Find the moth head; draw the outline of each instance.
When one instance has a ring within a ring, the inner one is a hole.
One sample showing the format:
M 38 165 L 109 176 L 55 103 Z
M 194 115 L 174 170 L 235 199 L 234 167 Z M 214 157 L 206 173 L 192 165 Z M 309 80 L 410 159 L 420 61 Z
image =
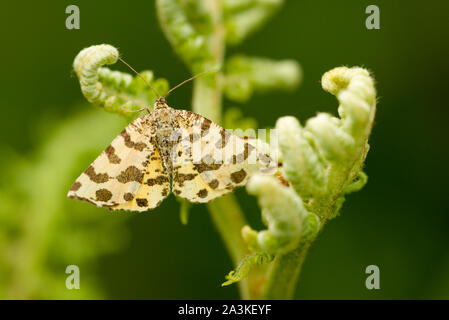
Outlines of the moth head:
M 167 107 L 166 101 L 165 97 L 159 97 L 156 101 L 154 107 L 154 109 Z

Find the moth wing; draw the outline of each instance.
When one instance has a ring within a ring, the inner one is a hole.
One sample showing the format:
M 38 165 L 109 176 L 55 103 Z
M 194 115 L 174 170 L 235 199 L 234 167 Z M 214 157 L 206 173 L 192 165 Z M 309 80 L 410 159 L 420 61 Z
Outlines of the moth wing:
M 169 187 L 168 178 L 156 147 L 152 141 L 152 136 L 148 127 L 148 115 L 137 119 L 127 126 L 98 157 L 76 180 L 68 192 L 68 197 L 89 202 L 100 207 L 107 207 L 114 210 L 121 209 L 136 211 L 145 211 L 155 207 L 165 196 L 163 191 L 165 187 Z M 146 184 L 147 180 L 158 176 L 164 176 L 162 183 L 153 188 Z
M 180 116 L 183 120 L 180 124 L 182 135 L 181 142 L 177 144 L 173 162 L 174 166 L 173 181 L 173 193 L 192 202 L 206 202 L 232 191 L 236 188 L 245 185 L 251 175 L 272 164 L 269 154 L 269 145 L 257 139 L 246 137 L 240 137 L 199 115 L 185 110 L 179 110 Z
M 172 189 L 175 195 L 186 199 L 192 202 L 207 202 L 231 191 L 232 190 L 218 190 L 213 182 L 212 184 L 208 184 L 196 167 L 185 148 L 178 144 L 176 148 L 176 153 L 182 152 L 182 155 L 177 157 L 177 159 L 174 165 L 174 169 L 172 183 Z
M 142 181 L 132 200 L 126 203 L 119 204 L 111 209 L 117 210 L 146 211 L 159 206 L 162 201 L 170 192 L 170 184 L 169 177 L 157 148 L 154 148 L 153 153 L 152 153 Z

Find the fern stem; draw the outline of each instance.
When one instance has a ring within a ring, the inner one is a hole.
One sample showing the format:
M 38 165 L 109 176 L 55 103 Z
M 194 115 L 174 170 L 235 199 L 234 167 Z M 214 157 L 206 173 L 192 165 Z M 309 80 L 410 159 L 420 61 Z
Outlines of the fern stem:
M 194 80 L 193 93 L 193 111 L 217 123 L 221 123 L 221 114 L 222 106 L 221 108 L 222 88 L 220 79 L 222 74 L 218 73 L 211 75 L 202 77 Z
M 229 253 L 234 265 L 238 264 L 240 260 L 244 258 L 248 251 L 244 242 L 241 236 L 241 230 L 246 223 L 246 220 L 234 196 L 232 195 L 227 195 L 208 204 L 208 209 L 216 228 L 224 242 L 225 246 Z M 193 111 L 215 122 L 220 123 L 222 116 L 222 72 L 215 73 L 194 80 L 193 97 L 192 107 Z M 224 28 L 222 20 L 221 6 L 219 0 L 207 1 L 213 17 L 213 30 L 210 35 L 210 39 L 212 55 L 212 61 L 208 61 L 203 67 L 204 69 L 223 64 L 225 49 Z M 246 279 L 239 283 L 240 296 L 244 299 L 250 299 L 250 294 L 249 283 L 251 279 Z
M 296 249 L 285 254 L 281 254 L 276 256 L 269 268 L 266 282 L 262 294 L 261 299 L 282 300 L 288 300 L 293 299 L 298 279 L 306 256 L 313 241 L 300 242 L 301 243 Z
M 241 210 L 234 196 L 232 195 L 227 195 L 210 202 L 207 206 L 213 222 L 222 239 L 235 267 L 248 253 L 248 251 L 241 235 L 241 230 L 247 223 Z M 250 298 L 248 283 L 248 279 L 244 279 L 244 281 L 239 282 L 239 287 L 241 298 L 246 299 Z

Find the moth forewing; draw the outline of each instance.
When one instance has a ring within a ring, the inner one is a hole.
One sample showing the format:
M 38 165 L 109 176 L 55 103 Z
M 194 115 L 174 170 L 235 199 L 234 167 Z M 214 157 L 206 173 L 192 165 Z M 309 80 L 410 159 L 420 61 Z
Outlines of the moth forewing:
M 124 209 L 124 205 L 127 204 L 126 209 L 136 211 L 144 211 L 153 207 L 164 198 L 162 191 L 156 194 L 145 185 L 148 179 L 159 170 L 159 175 L 164 175 L 168 181 L 167 172 L 164 173 L 160 156 L 151 136 L 146 116 L 137 119 L 128 125 L 84 172 L 77 179 L 68 192 L 68 197 L 89 202 L 98 206 L 113 209 Z M 153 195 L 150 200 L 149 194 Z M 151 172 L 147 169 L 151 167 Z

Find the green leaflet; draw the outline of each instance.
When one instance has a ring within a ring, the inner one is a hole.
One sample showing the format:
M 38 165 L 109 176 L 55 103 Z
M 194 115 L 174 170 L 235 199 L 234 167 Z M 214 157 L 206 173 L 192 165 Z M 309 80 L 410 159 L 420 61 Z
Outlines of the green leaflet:
M 104 108 L 107 112 L 117 113 L 130 119 L 134 116 L 133 113 L 127 112 L 144 108 L 152 108 L 156 98 L 155 94 L 140 77 L 117 71 L 113 71 L 102 66 L 108 64 L 113 64 L 117 62 L 119 55 L 117 49 L 109 45 L 103 44 L 101 45 L 96 45 L 83 49 L 76 57 L 73 64 L 74 69 L 79 79 L 81 90 L 88 101 L 95 105 Z M 165 94 L 168 90 L 169 84 L 165 79 L 155 79 L 152 71 L 143 71 L 141 74 L 156 90 L 161 95 Z
M 262 220 L 268 226 L 268 230 L 261 231 L 257 235 L 257 241 L 258 245 L 262 251 L 272 254 L 288 251 L 295 247 L 300 239 L 302 226 L 302 221 L 308 214 L 303 205 L 301 198 L 290 188 L 283 185 L 274 176 L 256 175 L 251 178 L 247 186 L 248 193 L 258 196 L 259 205 L 262 209 Z
M 244 40 L 251 34 L 258 30 L 262 25 L 266 23 L 268 19 L 276 13 L 283 3 L 283 0 L 223 0 L 224 12 L 224 23 L 226 30 L 226 42 L 231 45 L 236 45 L 240 43 Z
M 241 260 L 237 267 L 235 271 L 231 271 L 228 275 L 225 276 L 226 281 L 221 286 L 227 286 L 236 282 L 240 281 L 247 276 L 250 271 L 256 266 L 260 266 L 267 263 L 271 262 L 274 257 L 270 255 L 265 253 L 252 253 L 247 256 Z
M 198 73 L 207 69 L 203 66 L 208 62 L 214 61 L 214 51 L 210 38 L 213 31 L 212 23 L 213 25 L 214 15 L 210 12 L 209 3 L 205 1 L 171 0 L 157 0 L 156 3 L 158 17 L 164 33 L 176 52 L 191 69 Z
M 298 63 L 293 60 L 289 60 L 275 61 L 270 59 L 257 57 L 252 57 L 241 55 L 235 55 L 228 59 L 225 66 L 224 92 L 228 99 L 240 102 L 246 102 L 255 93 L 259 93 L 282 90 L 292 90 L 297 88 L 302 78 L 302 71 Z
M 363 186 L 366 176 L 360 173 L 364 161 L 369 148 L 368 139 L 370 133 L 375 112 L 375 92 L 373 80 L 365 69 L 340 67 L 332 70 L 323 75 L 322 82 L 323 88 L 336 96 L 340 103 L 338 110 L 340 119 L 325 113 L 320 113 L 315 117 L 308 120 L 304 129 L 294 117 L 284 117 L 279 119 L 276 125 L 279 136 L 279 143 L 283 158 L 283 174 L 306 203 L 307 208 L 325 220 L 335 215 L 335 199 L 352 190 L 356 191 L 358 187 Z M 347 187 L 360 175 L 361 179 L 351 187 Z

